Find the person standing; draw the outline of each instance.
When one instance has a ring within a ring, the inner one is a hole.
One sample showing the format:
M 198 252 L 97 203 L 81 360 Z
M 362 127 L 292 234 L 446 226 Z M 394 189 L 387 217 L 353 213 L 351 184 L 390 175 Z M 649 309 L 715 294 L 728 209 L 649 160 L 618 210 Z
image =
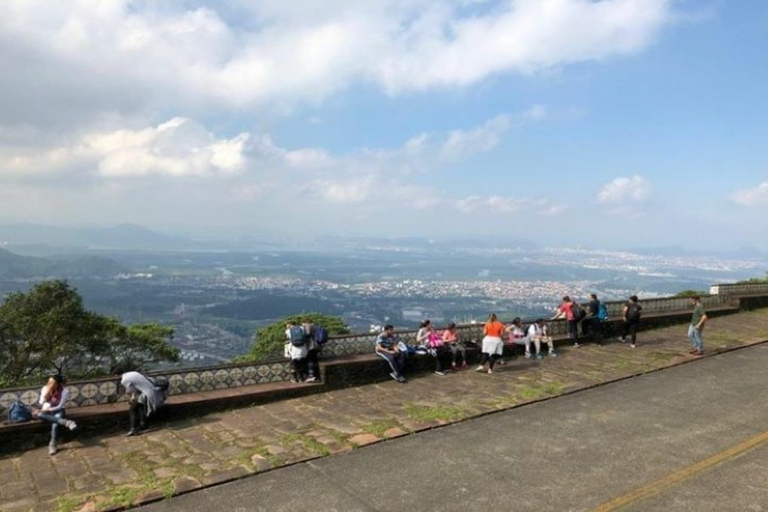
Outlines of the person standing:
M 318 381 L 320 376 L 319 367 L 319 353 L 321 349 L 320 345 L 316 342 L 314 337 L 315 331 L 315 327 L 312 318 L 307 318 L 303 321 L 302 326 L 305 336 L 307 348 L 307 357 L 306 357 L 308 376 L 306 380 L 309 383 Z
M 51 424 L 51 435 L 49 445 L 49 455 L 54 456 L 57 452 L 57 439 L 59 425 L 73 431 L 77 427 L 75 422 L 66 418 L 65 413 L 65 408 L 68 398 L 68 390 L 65 386 L 66 380 L 64 376 L 60 374 L 55 374 L 50 377 L 45 385 L 41 390 L 39 401 L 40 408 L 33 410 L 33 416 L 40 420 L 47 422 Z
M 690 353 L 696 356 L 701 356 L 704 354 L 703 341 L 703 337 L 702 333 L 708 318 L 702 304 L 699 295 L 691 296 L 691 302 L 693 306 L 693 310 L 692 317 L 688 332 L 689 340 L 692 346 Z
M 556 320 L 565 317 L 568 324 L 569 336 L 572 340 L 574 349 L 580 347 L 578 335 L 578 326 L 582 318 L 582 313 L 583 311 L 576 301 L 573 300 L 567 295 L 563 297 L 561 306 L 557 310 L 556 315 L 550 320 Z
M 496 361 L 503 353 L 503 341 L 502 337 L 505 330 L 504 324 L 498 320 L 496 314 L 490 314 L 487 322 L 484 326 L 484 337 L 482 341 L 482 358 L 480 364 L 475 370 L 479 372 L 484 371 L 486 362 L 488 363 L 488 368 L 487 373 L 492 375 L 494 365 Z
M 286 324 L 286 342 L 285 353 L 291 362 L 291 381 L 297 383 L 305 379 L 305 373 L 306 359 L 309 352 L 307 342 L 307 337 L 302 326 L 295 324 L 297 323 L 289 320 Z
M 636 335 L 639 325 L 641 317 L 642 307 L 639 303 L 637 295 L 632 295 L 629 300 L 625 305 L 622 312 L 622 316 L 624 324 L 623 333 L 619 338 L 622 343 L 626 342 L 627 335 L 630 337 L 630 346 L 635 349 L 636 345 Z
M 601 307 L 602 305 L 596 294 L 591 293 L 587 309 L 587 318 L 582 322 L 583 332 L 584 335 L 592 334 L 594 340 L 598 346 L 602 346 L 603 338 L 603 331 L 602 326 L 603 318 L 601 318 Z
M 406 356 L 405 352 L 400 350 L 398 341 L 393 333 L 394 327 L 388 324 L 384 326 L 383 330 L 377 337 L 375 343 L 375 353 L 380 357 L 386 360 L 392 370 L 390 376 L 395 380 L 401 383 L 405 382 L 404 372 Z

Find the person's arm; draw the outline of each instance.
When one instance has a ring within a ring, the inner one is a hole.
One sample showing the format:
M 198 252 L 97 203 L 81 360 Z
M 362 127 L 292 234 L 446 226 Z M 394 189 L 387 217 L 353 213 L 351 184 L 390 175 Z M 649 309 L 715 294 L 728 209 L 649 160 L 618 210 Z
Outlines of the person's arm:
M 624 305 L 623 309 L 622 310 L 622 317 L 624 322 L 628 321 L 627 320 L 627 314 L 629 307 L 628 305 Z
M 557 310 L 556 314 L 550 319 L 552 320 L 556 320 L 561 318 L 566 315 L 566 312 L 564 306 L 560 306 Z
M 701 330 L 704 326 L 708 319 L 708 318 L 705 312 L 702 312 L 702 314 L 701 318 L 695 327 L 697 330 Z
M 421 328 L 417 333 L 417 335 L 416 339 L 417 343 L 422 344 L 426 342 L 428 340 L 429 336 L 429 330 L 425 328 Z

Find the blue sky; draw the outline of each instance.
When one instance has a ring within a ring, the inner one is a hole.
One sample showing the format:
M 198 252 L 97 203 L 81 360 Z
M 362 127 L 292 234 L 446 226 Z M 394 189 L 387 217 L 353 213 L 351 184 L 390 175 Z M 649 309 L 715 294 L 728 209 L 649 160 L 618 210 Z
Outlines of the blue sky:
M 749 245 L 768 250 L 768 154 L 768 101 L 768 4 L 759 1 L 591 0 L 461 0 L 281 1 L 166 2 L 161 9 L 146 2 L 122 0 L 60 2 L 55 9 L 42 8 L 41 0 L 12 0 L 0 6 L 0 65 L 13 71 L 0 96 L 0 222 L 25 221 L 74 225 L 136 223 L 167 231 L 182 230 L 191 234 L 496 236 L 507 239 L 536 238 L 544 243 L 615 247 L 678 245 L 693 248 L 734 248 Z

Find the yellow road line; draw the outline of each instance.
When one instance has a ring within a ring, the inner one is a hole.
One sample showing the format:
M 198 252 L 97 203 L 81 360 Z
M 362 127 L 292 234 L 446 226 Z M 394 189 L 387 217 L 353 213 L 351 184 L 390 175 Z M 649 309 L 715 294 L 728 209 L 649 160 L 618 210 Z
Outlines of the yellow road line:
M 742 454 L 768 441 L 768 430 L 730 448 L 720 452 L 704 460 L 681 469 L 645 486 L 613 499 L 596 508 L 591 512 L 611 512 L 627 506 L 634 502 L 644 499 L 660 492 L 676 484 L 727 460 Z

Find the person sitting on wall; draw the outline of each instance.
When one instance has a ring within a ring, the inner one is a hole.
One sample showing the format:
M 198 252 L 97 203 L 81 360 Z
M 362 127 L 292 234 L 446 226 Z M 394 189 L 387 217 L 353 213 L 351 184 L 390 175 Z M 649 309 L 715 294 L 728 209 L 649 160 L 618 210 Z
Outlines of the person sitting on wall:
M 443 331 L 442 336 L 443 343 L 451 350 L 452 358 L 452 368 L 455 372 L 457 368 L 457 357 L 460 352 L 462 360 L 461 367 L 463 368 L 467 368 L 467 363 L 466 346 L 459 338 L 456 328 L 456 324 L 452 321 L 447 327 L 447 329 Z
M 420 325 L 416 338 L 418 344 L 426 349 L 428 354 L 435 358 L 435 375 L 444 376 L 445 374 L 442 367 L 441 356 L 445 349 L 442 338 L 436 333 L 430 320 L 424 320 Z
M 36 408 L 32 410 L 32 415 L 38 419 L 47 422 L 51 424 L 51 435 L 49 445 L 49 455 L 54 456 L 57 452 L 57 438 L 59 425 L 73 431 L 77 426 L 75 422 L 66 418 L 65 409 L 69 394 L 66 385 L 65 387 L 66 379 L 61 373 L 50 376 L 45 386 L 41 390 L 39 401 L 40 409 Z
M 140 431 L 146 429 L 148 418 L 160 408 L 167 398 L 169 387 L 168 382 L 162 382 L 135 371 L 129 371 L 121 374 L 121 385 L 129 396 L 129 413 L 130 429 L 125 435 L 126 437 L 138 435 Z
M 546 324 L 544 319 L 540 318 L 529 326 L 527 335 L 525 339 L 525 345 L 526 349 L 525 356 L 527 358 L 532 358 L 532 355 L 530 345 L 533 344 L 535 348 L 535 357 L 538 359 L 542 359 L 541 346 L 542 343 L 547 343 L 549 350 L 549 356 L 553 357 L 557 357 L 557 354 L 554 349 L 554 344 L 552 338 L 548 336 Z
M 378 356 L 386 360 L 392 370 L 390 374 L 393 379 L 401 383 L 405 383 L 404 371 L 406 356 L 405 352 L 401 348 L 397 338 L 393 334 L 394 326 L 387 324 L 382 331 L 377 337 L 375 343 L 375 351 Z

